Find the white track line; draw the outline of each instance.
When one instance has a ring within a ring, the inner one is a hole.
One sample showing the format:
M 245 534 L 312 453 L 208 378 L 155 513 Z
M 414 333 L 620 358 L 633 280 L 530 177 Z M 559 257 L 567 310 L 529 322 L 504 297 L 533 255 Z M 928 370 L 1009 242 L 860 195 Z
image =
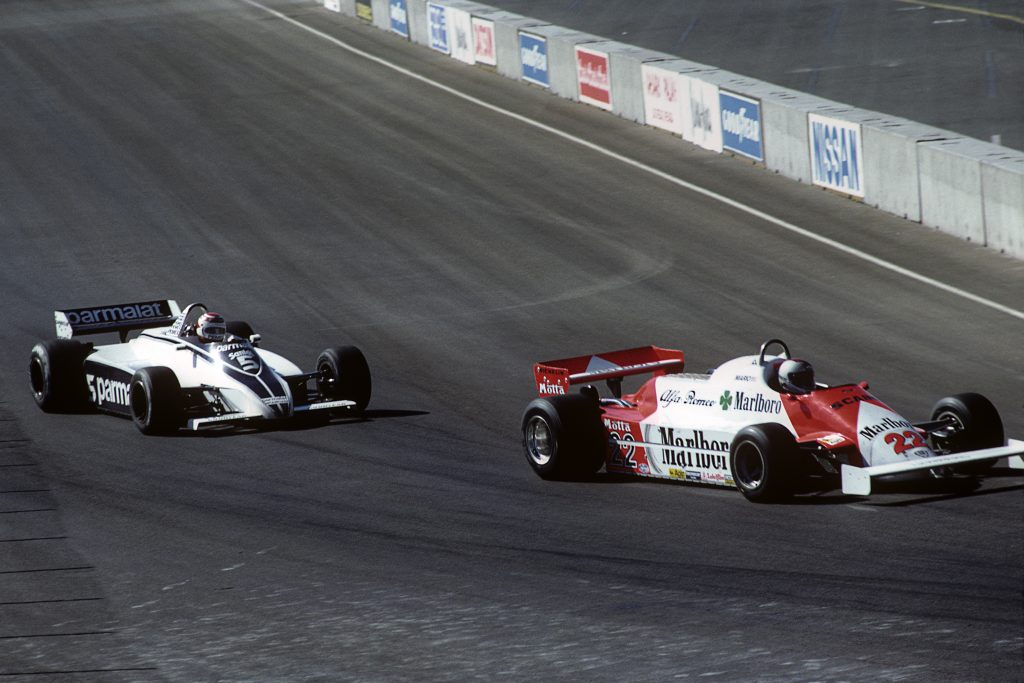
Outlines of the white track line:
M 489 103 L 419 74 L 348 44 L 341 40 L 253 0 L 240 0 L 290 24 L 356 55 L 478 106 L 554 135 L 657 177 L 794 233 L 815 241 L 879 267 L 1019 319 L 1024 321 L 1024 312 L 1012 308 L 918 273 L 900 267 L 848 245 L 817 234 L 723 195 L 684 180 L 583 139 L 524 116 Z

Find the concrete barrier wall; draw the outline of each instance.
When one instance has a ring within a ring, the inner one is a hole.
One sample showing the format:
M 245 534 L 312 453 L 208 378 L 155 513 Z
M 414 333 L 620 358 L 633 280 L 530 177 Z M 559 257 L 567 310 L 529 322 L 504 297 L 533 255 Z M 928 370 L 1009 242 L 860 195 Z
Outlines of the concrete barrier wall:
M 494 23 L 495 64 L 492 68 L 507 78 L 524 79 L 520 33 L 538 36 L 546 40 L 548 89 L 560 97 L 581 101 L 576 46 L 582 46 L 584 70 L 607 67 L 611 113 L 635 122 L 648 122 L 643 65 L 655 66 L 652 83 L 668 78 L 685 107 L 669 112 L 676 104 L 664 98 L 651 100 L 659 116 L 677 117 L 672 128 L 664 120 L 650 119 L 653 125 L 700 146 L 764 164 L 767 169 L 803 183 L 814 183 L 859 199 L 876 208 L 936 228 L 1024 259 L 1024 153 L 886 114 L 864 110 L 702 64 L 552 24 L 469 0 L 433 0 L 434 4 L 461 9 Z M 409 40 L 429 47 L 430 35 L 426 0 L 407 0 Z M 845 164 L 856 148 L 857 178 L 853 184 L 821 178 L 823 168 L 833 172 L 837 158 Z M 812 159 L 812 149 L 823 149 L 822 142 L 857 140 L 838 157 Z M 374 26 L 390 32 L 390 0 L 372 0 Z M 340 13 L 355 17 L 355 0 L 320 0 L 324 4 L 336 2 Z M 584 95 L 583 101 L 609 109 L 602 96 Z M 825 129 L 834 137 L 813 137 Z
M 916 222 L 921 222 L 921 201 L 918 158 L 918 145 L 927 142 L 934 142 L 960 138 L 955 134 L 908 120 L 892 117 L 884 117 L 879 120 L 866 122 L 863 127 L 866 174 L 866 187 L 865 202 L 875 207 Z
M 427 17 L 427 0 L 407 0 L 408 23 L 410 36 L 408 37 L 412 42 L 429 47 L 430 43 L 430 38 L 429 25 Z
M 918 145 L 922 218 L 922 222 L 965 239 L 986 245 L 984 218 L 982 202 L 981 161 L 986 154 L 986 147 L 996 147 L 967 137 L 950 140 L 926 143 Z
M 605 49 L 609 54 L 613 113 L 638 123 L 645 123 L 644 88 L 641 71 L 643 63 L 658 63 L 677 59 L 673 55 L 645 49 L 618 42 L 608 42 Z
M 1024 259 L 1024 153 L 1000 148 L 1005 152 L 997 158 L 981 162 L 981 171 L 983 206 L 983 215 L 986 231 L 987 245 L 1017 258 Z
M 528 31 L 535 27 L 549 25 L 544 22 L 519 15 L 502 11 L 482 15 L 494 21 L 497 58 L 497 73 L 516 80 L 522 79 L 522 65 L 520 51 L 519 34 L 522 29 Z
M 579 102 L 575 50 L 575 46 L 606 41 L 602 37 L 550 24 L 527 29 L 529 33 L 544 37 L 547 41 L 550 78 L 550 91 L 555 94 Z
M 388 0 L 372 0 L 371 4 L 373 12 L 373 25 L 381 30 L 390 31 L 390 6 Z

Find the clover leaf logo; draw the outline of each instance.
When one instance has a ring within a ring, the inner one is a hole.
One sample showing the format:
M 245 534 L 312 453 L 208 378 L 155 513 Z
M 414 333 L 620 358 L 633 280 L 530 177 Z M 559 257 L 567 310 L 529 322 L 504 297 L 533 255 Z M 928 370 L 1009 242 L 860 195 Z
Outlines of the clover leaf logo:
M 730 390 L 726 390 L 719 399 L 719 403 L 724 411 L 728 410 L 732 406 L 733 397 Z

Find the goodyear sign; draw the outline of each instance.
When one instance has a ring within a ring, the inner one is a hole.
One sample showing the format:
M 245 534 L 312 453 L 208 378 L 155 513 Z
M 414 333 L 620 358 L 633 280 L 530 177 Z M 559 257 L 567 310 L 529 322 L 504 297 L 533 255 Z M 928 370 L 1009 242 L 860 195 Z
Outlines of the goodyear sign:
M 760 104 L 758 100 L 725 91 L 719 91 L 723 148 L 758 161 L 764 161 Z

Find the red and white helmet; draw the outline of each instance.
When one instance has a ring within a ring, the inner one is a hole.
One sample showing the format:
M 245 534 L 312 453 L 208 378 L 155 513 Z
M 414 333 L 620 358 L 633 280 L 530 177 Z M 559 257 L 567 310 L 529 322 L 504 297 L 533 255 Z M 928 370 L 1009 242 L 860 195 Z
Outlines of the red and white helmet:
M 200 317 L 196 324 L 196 333 L 200 340 L 205 343 L 214 342 L 223 342 L 227 333 L 225 320 L 220 314 L 213 312 L 207 312 Z

